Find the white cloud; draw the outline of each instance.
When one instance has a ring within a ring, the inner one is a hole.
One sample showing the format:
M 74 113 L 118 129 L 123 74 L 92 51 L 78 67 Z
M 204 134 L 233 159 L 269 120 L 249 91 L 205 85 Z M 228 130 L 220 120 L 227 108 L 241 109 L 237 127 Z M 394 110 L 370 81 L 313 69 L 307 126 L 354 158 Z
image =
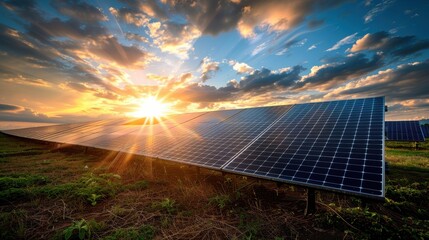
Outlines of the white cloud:
M 202 61 L 200 70 L 202 74 L 201 78 L 202 82 L 204 82 L 211 78 L 211 74 L 219 70 L 219 62 L 213 61 L 208 57 L 205 57 Z
M 348 36 L 342 39 L 335 44 L 335 45 L 325 51 L 331 51 L 339 49 L 341 46 L 353 43 L 355 38 L 357 34 L 358 33 L 354 33 L 354 34 Z
M 250 74 L 255 70 L 252 67 L 245 63 L 242 63 L 231 60 L 229 63 L 237 73 L 241 73 L 239 74 L 246 73 Z

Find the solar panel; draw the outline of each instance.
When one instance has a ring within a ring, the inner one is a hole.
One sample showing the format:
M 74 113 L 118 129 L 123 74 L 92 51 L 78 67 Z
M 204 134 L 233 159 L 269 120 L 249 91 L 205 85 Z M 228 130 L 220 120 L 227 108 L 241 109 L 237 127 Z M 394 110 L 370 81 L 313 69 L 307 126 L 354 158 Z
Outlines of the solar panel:
M 248 145 L 234 158 L 223 166 L 221 170 L 262 178 L 301 185 L 374 197 L 384 197 L 384 173 L 383 134 L 384 112 L 384 97 L 374 98 L 303 104 L 296 105 L 277 121 L 255 141 Z
M 266 107 L 262 108 L 246 109 L 229 118 L 224 121 L 217 124 L 208 130 L 200 134 L 199 138 L 182 139 L 172 146 L 171 150 L 160 152 L 158 158 L 171 160 L 204 167 L 218 169 L 235 155 L 245 146 L 253 140 L 269 126 L 274 121 L 291 108 L 291 106 L 281 106 L 279 107 Z
M 386 121 L 386 140 L 389 141 L 416 141 L 416 142 L 425 140 L 423 134 L 422 130 L 420 126 L 419 121 Z
M 423 134 L 424 138 L 429 138 L 429 125 L 421 125 L 421 127 Z

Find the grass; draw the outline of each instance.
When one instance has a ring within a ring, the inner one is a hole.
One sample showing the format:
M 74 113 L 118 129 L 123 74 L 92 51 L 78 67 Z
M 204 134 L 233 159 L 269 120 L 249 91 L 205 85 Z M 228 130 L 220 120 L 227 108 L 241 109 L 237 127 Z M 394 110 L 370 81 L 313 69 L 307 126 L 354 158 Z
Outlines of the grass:
M 50 145 L 28 141 L 0 134 L 0 239 L 192 239 L 388 239 L 429 239 L 429 207 L 427 201 L 429 185 L 429 144 L 423 143 L 416 151 L 411 143 L 386 142 L 386 157 L 390 170 L 386 178 L 386 201 L 378 202 L 327 192 L 317 191 L 317 214 L 304 217 L 305 201 L 305 189 L 290 185 L 279 187 L 274 183 L 233 175 L 222 176 L 219 172 L 203 169 L 199 173 L 193 168 L 161 161 L 153 161 L 153 179 L 146 175 L 148 159 L 142 157 L 118 156 L 114 153 L 91 149 L 86 155 L 78 146 L 57 149 Z

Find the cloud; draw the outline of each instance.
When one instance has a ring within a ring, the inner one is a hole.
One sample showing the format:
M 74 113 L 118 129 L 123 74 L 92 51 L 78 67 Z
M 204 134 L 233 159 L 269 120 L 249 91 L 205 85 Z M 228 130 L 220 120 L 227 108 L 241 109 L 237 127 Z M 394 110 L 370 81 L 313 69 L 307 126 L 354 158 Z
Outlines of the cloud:
M 339 95 L 343 94 L 348 95 L 363 94 L 375 96 L 387 96 L 388 100 L 399 101 L 417 99 L 429 99 L 429 91 L 427 91 L 427 77 L 429 74 L 429 60 L 425 61 L 400 65 L 395 69 L 389 69 L 380 71 L 376 74 L 363 78 L 358 81 L 347 84 L 344 88 L 341 88 L 336 91 Z
M 187 0 L 183 1 L 169 0 L 165 0 L 169 9 L 169 14 L 178 14 L 185 17 L 189 25 L 197 27 L 202 34 L 216 35 L 222 32 L 225 32 L 237 28 L 242 36 L 247 37 L 253 37 L 255 28 L 263 28 L 267 27 L 270 31 L 282 31 L 291 29 L 304 21 L 308 15 L 315 11 L 325 10 L 337 6 L 346 1 L 346 0 L 319 1 L 315 0 L 289 1 L 280 0 L 258 1 L 245 0 L 241 1 L 221 0 L 217 1 L 207 0 L 195 1 Z M 155 12 L 150 16 L 161 17 L 165 17 L 166 13 L 165 9 L 162 4 L 151 4 L 164 11 Z M 308 23 L 314 27 L 321 24 L 322 20 L 313 20 Z M 135 3 L 131 5 L 142 9 L 142 7 Z M 145 12 L 151 12 L 150 10 Z
M 112 61 L 122 66 L 129 67 L 140 67 L 144 66 L 149 59 L 149 54 L 134 46 L 124 46 L 118 42 L 118 40 L 114 37 L 105 37 L 107 38 L 101 39 L 97 42 L 92 42 L 89 47 L 89 51 L 102 58 L 108 61 Z
M 308 50 L 312 50 L 317 48 L 318 47 L 314 44 L 312 45 L 308 48 Z
M 282 55 L 286 53 L 291 47 L 298 46 L 303 46 L 307 41 L 307 39 L 301 39 L 303 40 L 297 39 L 295 36 L 290 39 L 286 41 L 287 42 L 283 45 L 283 49 L 275 54 L 278 55 Z
M 128 33 L 125 34 L 125 37 L 129 40 L 133 40 L 139 42 L 149 43 L 149 40 L 145 37 L 138 34 L 128 32 Z
M 52 6 L 59 12 L 65 15 L 73 18 L 77 20 L 92 23 L 100 21 L 108 21 L 107 17 L 97 8 L 87 3 L 76 0 L 56 0 L 52 2 Z
M 300 74 L 305 68 L 298 66 L 288 68 L 284 68 L 283 71 L 274 71 L 264 68 L 254 71 L 250 74 L 243 77 L 238 81 L 234 79 L 229 81 L 224 87 L 216 87 L 199 83 L 192 83 L 188 82 L 173 89 L 169 86 L 164 87 L 164 93 L 169 99 L 171 101 L 179 100 L 186 103 L 202 103 L 234 101 L 245 99 L 249 99 L 255 100 L 257 96 L 261 96 L 279 91 L 286 90 L 295 85 L 295 84 L 300 78 Z
M 160 1 L 152 0 L 139 1 L 133 0 L 119 0 L 125 3 L 132 9 L 137 9 L 143 13 L 153 18 L 157 18 L 163 20 L 168 19 L 167 6 L 163 4 L 167 3 L 166 2 L 165 0 Z
M 382 51 L 393 55 L 398 57 L 402 57 L 413 54 L 426 49 L 429 49 L 429 40 L 417 40 L 415 36 L 395 37 L 384 31 L 371 34 L 369 33 L 360 39 L 359 38 L 349 51 L 353 52 L 357 52 L 365 50 L 373 50 Z
M 200 70 L 202 74 L 201 77 L 201 81 L 204 82 L 211 78 L 214 73 L 219 70 L 219 62 L 213 61 L 208 57 L 206 57 L 201 61 L 201 65 Z
M 293 88 L 297 89 L 326 90 L 344 82 L 348 80 L 360 77 L 373 71 L 383 66 L 383 59 L 381 55 L 375 55 L 370 59 L 366 58 L 364 54 L 357 54 L 347 57 L 342 61 L 331 63 L 326 64 L 319 66 L 312 66 L 311 71 L 308 75 L 302 77 L 302 80 Z
M 50 87 L 51 85 L 49 82 L 39 78 L 36 78 L 26 77 L 22 75 L 18 75 L 14 74 L 13 76 L 8 78 L 4 78 L 3 81 L 8 82 L 15 83 L 13 84 L 27 85 L 39 87 Z
M 393 0 L 384 0 L 380 3 L 379 3 L 369 11 L 365 14 L 364 19 L 365 23 L 369 23 L 369 22 L 373 21 L 374 17 L 375 17 L 379 14 L 384 11 L 389 7 L 396 1 Z M 366 6 L 370 5 L 370 1 L 369 4 L 367 1 Z
M 138 27 L 142 27 L 146 25 L 149 21 L 150 19 L 144 14 L 136 10 L 128 8 L 124 8 L 116 9 L 110 6 L 109 10 L 111 14 L 120 20 L 129 24 L 132 24 Z
M 241 74 L 245 73 L 250 74 L 255 70 L 252 67 L 245 63 L 242 63 L 231 60 L 229 63 L 237 73 Z
M 153 22 L 148 24 L 149 34 L 153 40 L 154 44 L 159 47 L 161 51 L 171 53 L 183 59 L 187 59 L 189 51 L 193 50 L 193 43 L 199 36 L 200 38 L 201 33 L 198 29 L 192 26 L 184 24 L 180 24 L 172 22 L 160 23 L 162 22 Z
M 23 109 L 23 108 L 19 106 L 6 104 L 1 104 L 0 102 L 0 112 L 11 112 L 22 111 Z
M 46 115 L 41 113 L 36 112 L 31 109 L 20 106 L 4 104 L 0 104 L 0 118 L 4 121 L 15 121 L 36 122 L 56 122 L 55 120 L 50 118 Z
M 278 72 L 274 72 L 268 69 L 264 68 L 260 70 L 256 70 L 252 73 L 242 78 L 242 79 L 239 83 L 239 90 L 246 92 L 252 91 L 256 92 L 260 92 L 282 88 L 287 88 L 293 86 L 301 77 L 298 75 L 305 69 L 301 66 L 294 66 L 288 71 Z
M 358 33 L 355 33 L 353 34 L 343 38 L 330 48 L 325 51 L 333 51 L 339 49 L 341 46 L 353 43 L 355 38 L 357 34 Z
M 276 1 L 253 1 L 248 4 L 242 4 L 242 16 L 238 24 L 238 29 L 242 36 L 246 37 L 250 37 L 254 36 L 254 29 L 257 28 L 267 27 L 271 31 L 281 31 L 288 30 L 296 26 L 305 20 L 306 16 L 315 11 L 319 11 L 331 8 L 339 5 L 346 1 L 325 1 L 325 2 L 309 0 L 297 1 L 289 1 L 280 0 Z
M 311 20 L 308 22 L 308 26 L 311 28 L 317 28 L 324 24 L 325 21 L 324 20 L 320 20 L 314 19 L 316 20 Z
M 213 86 L 206 85 L 202 84 L 194 83 L 187 86 L 176 90 L 168 96 L 172 99 L 179 99 L 185 102 L 201 103 L 212 102 L 220 102 L 229 100 L 233 99 L 233 92 L 236 90 L 232 87 L 225 87 L 217 88 Z
M 236 27 L 239 20 L 242 15 L 243 8 L 242 3 L 237 4 L 229 0 L 211 1 L 213 0 L 190 1 L 183 1 L 167 0 L 172 12 L 182 14 L 186 18 L 190 25 L 194 26 L 203 34 L 216 35 L 222 32 L 230 31 Z
M 35 59 L 38 61 L 47 65 L 55 65 L 55 54 L 49 48 L 42 51 L 42 46 L 34 42 L 23 34 L 16 30 L 0 24 L 0 49 L 7 53 L 9 57 L 26 58 Z

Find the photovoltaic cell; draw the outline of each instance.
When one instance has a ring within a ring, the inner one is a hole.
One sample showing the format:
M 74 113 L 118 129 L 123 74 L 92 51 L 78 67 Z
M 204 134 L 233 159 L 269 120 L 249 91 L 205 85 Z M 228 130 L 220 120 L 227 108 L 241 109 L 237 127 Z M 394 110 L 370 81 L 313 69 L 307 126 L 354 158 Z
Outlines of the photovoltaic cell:
M 422 133 L 423 131 L 424 138 L 429 138 L 429 125 L 421 125 Z
M 384 177 L 383 132 L 384 110 L 384 98 L 363 99 L 304 104 L 296 105 L 255 141 L 247 147 L 231 161 L 230 161 L 221 169 L 240 174 L 320 188 L 324 188 L 361 195 L 377 197 L 384 197 Z
M 389 141 L 425 141 L 422 130 L 420 126 L 419 121 L 386 121 L 386 126 L 385 130 L 386 134 L 386 140 Z

